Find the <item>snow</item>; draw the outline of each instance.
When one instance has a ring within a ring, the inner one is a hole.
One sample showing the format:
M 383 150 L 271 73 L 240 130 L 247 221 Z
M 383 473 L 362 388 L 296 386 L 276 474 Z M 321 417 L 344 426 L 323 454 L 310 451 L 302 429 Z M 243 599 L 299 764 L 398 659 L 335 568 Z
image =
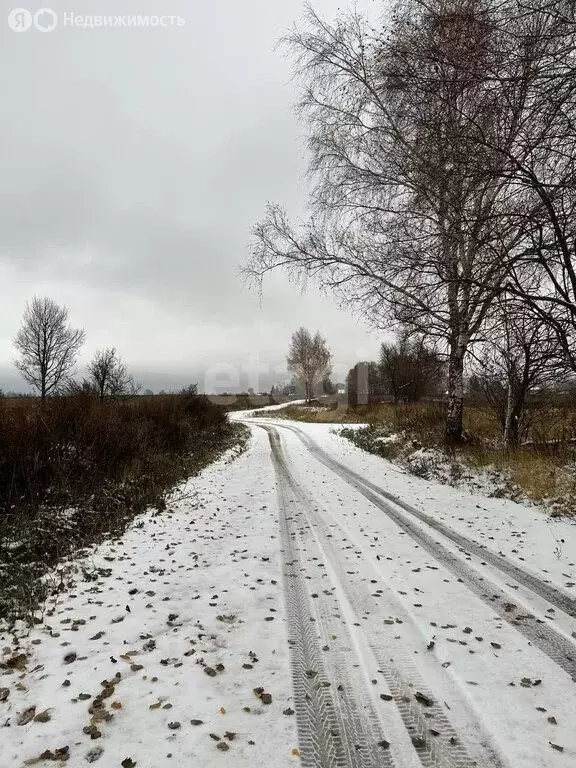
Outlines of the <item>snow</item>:
M 295 718 L 281 714 L 292 702 L 277 537 L 274 483 L 266 441 L 260 440 L 232 463 L 223 459 L 181 490 L 184 498 L 162 514 L 147 513 L 139 518 L 123 538 L 100 547 L 78 565 L 98 577 L 96 581 L 79 580 L 74 591 L 54 599 L 51 614 L 16 647 L 8 634 L 0 635 L 0 666 L 18 653 L 29 653 L 24 670 L 0 670 L 0 688 L 9 688 L 9 697 L 0 707 L 0 768 L 16 767 L 46 751 L 69 746 L 71 767 L 85 765 L 90 751 L 104 749 L 96 764 L 100 767 L 116 768 L 128 757 L 140 768 L 179 765 L 217 766 L 292 765 L 297 761 L 291 750 L 297 747 Z M 103 700 L 112 720 L 96 724 L 102 736 L 94 740 L 82 730 L 90 724 L 89 708 L 105 680 L 113 681 L 118 672 L 121 676 L 112 695 Z M 49 710 L 50 721 L 16 725 L 18 715 L 34 705 L 36 714 Z M 273 695 L 271 705 L 263 705 L 253 691 L 260 686 Z M 220 663 L 225 667 L 212 678 L 204 672 L 205 666 L 215 670 Z M 64 662 L 70 652 L 78 655 L 72 663 Z M 225 732 L 238 734 L 230 742 L 225 738 Z M 226 752 L 217 747 L 221 742 L 230 747 Z M 172 731 L 169 723 L 181 723 Z M 79 700 L 82 693 L 93 698 Z M 223 741 L 212 740 L 211 732 Z
M 244 418 L 253 413 L 273 412 L 282 410 L 297 405 L 304 405 L 306 401 L 304 400 L 291 400 L 283 403 L 265 406 L 264 407 L 249 411 L 242 411 L 232 412 L 232 418 L 238 419 L 238 417 Z
M 336 483 L 329 471 L 315 465 L 311 467 L 305 451 L 296 459 L 297 445 L 290 454 L 303 478 L 309 477 L 308 488 L 313 484 L 316 500 L 329 520 L 337 520 L 346 527 L 350 541 L 364 550 L 373 561 L 377 552 L 385 558 L 393 554 L 392 567 L 386 567 L 378 563 L 382 583 L 398 595 L 382 606 L 383 613 L 405 620 L 399 631 L 402 646 L 420 650 L 419 666 L 429 680 L 432 675 L 430 655 L 423 655 L 427 643 L 434 638 L 436 645 L 434 653 L 435 663 L 450 663 L 449 674 L 475 713 L 481 717 L 488 730 L 496 735 L 503 752 L 514 755 L 513 766 L 554 765 L 547 740 L 572 745 L 570 764 L 576 757 L 576 736 L 571 727 L 571 709 L 566 699 L 576 702 L 576 690 L 568 688 L 565 675 L 509 626 L 498 620 L 490 610 L 457 583 L 446 570 L 439 566 L 407 537 L 399 535 L 395 525 L 375 510 L 359 504 L 353 490 Z M 560 565 L 551 548 L 546 555 L 542 550 L 541 530 L 547 531 L 550 540 L 550 526 L 526 510 L 533 519 L 523 521 L 523 530 L 529 529 L 521 543 L 511 535 L 514 525 L 509 514 L 514 504 L 497 502 L 495 506 L 509 516 L 502 523 L 486 515 L 483 526 L 475 504 L 479 498 L 469 499 L 462 493 L 405 476 L 400 484 L 398 474 L 381 467 L 375 472 L 375 462 L 386 465 L 382 460 L 370 461 L 372 471 L 366 473 L 365 454 L 352 456 L 346 445 L 340 444 L 323 425 L 306 425 L 305 429 L 336 457 L 343 458 L 391 490 L 402 491 L 403 497 L 449 521 L 463 523 L 460 519 L 468 512 L 468 523 L 460 527 L 468 534 L 474 529 L 480 542 L 491 532 L 506 534 L 508 549 L 520 548 L 527 554 L 529 540 L 531 560 L 537 557 L 556 575 L 559 585 L 567 580 L 561 574 L 568 568 L 571 578 L 576 576 L 574 565 L 576 558 L 576 529 L 573 525 L 553 524 L 563 531 L 567 545 Z M 546 680 L 546 685 L 541 690 L 520 688 L 519 682 L 525 677 Z M 551 726 L 546 721 L 553 714 L 562 725 Z M 375 540 L 394 543 L 372 548 L 369 544 Z M 487 511 L 495 513 L 493 500 L 485 501 Z M 412 625 L 399 610 L 398 602 L 413 620 Z M 463 632 L 469 625 L 473 630 L 471 642 Z M 490 642 L 497 642 L 505 651 L 495 651 Z M 534 739 L 534 734 L 543 732 L 547 739 Z M 468 729 L 464 721 L 459 724 L 461 732 Z M 537 712 L 536 706 L 546 707 L 546 713 Z M 334 492 L 338 495 L 338 506 L 334 509 Z M 432 510 L 425 500 L 434 500 Z M 367 568 L 364 578 L 369 579 L 370 573 Z M 405 494 L 407 483 L 412 493 Z M 286 436 L 287 441 L 298 439 Z
M 484 468 L 472 468 L 466 465 L 464 461 L 456 459 L 449 461 L 445 453 L 437 449 L 423 447 L 413 451 L 403 458 L 403 464 L 413 474 L 470 492 L 490 497 L 504 497 L 509 498 L 514 491 L 514 500 L 521 497 L 520 490 L 517 486 L 512 487 L 511 478 L 491 465 Z M 531 503 L 526 499 L 521 499 L 526 503 Z
M 552 498 L 537 502 L 530 499 L 514 481 L 512 473 L 492 465 L 481 467 L 471 465 L 461 456 L 450 456 L 439 448 L 418 446 L 405 432 L 390 432 L 390 426 L 380 425 L 374 429 L 374 425 L 363 423 L 336 423 L 329 425 L 331 430 L 338 434 L 345 430 L 368 430 L 364 439 L 373 446 L 389 446 L 396 449 L 390 459 L 397 465 L 417 476 L 432 480 L 464 490 L 491 497 L 511 499 L 529 505 L 538 503 L 561 516 L 562 491 L 560 491 Z M 569 493 L 574 485 L 574 467 L 566 466 L 558 469 L 557 485 L 560 490 L 564 486 Z M 245 416 L 259 417 L 266 416 L 264 408 L 256 411 L 244 412 Z M 330 409 L 323 407 L 300 409 L 310 413 L 325 412 Z M 360 445 L 366 447 L 361 440 Z M 282 417 L 281 413 L 275 415 Z
M 564 593 L 576 598 L 576 526 L 572 520 L 553 520 L 535 509 L 501 499 L 491 499 L 409 475 L 389 462 L 366 453 L 337 435 L 333 425 L 280 421 L 279 428 L 297 478 L 308 488 L 331 530 L 339 529 L 347 540 L 343 549 L 355 549 L 349 563 L 368 581 L 376 569 L 387 600 L 380 598 L 381 613 L 404 620 L 398 632 L 401 647 L 414 649 L 414 660 L 425 678 L 448 697 L 453 684 L 474 715 L 453 707 L 450 717 L 461 733 L 472 733 L 479 722 L 515 768 L 574 764 L 576 757 L 576 734 L 571 726 L 576 697 L 574 682 L 539 650 L 474 595 L 373 506 L 360 502 L 357 493 L 328 469 L 313 459 L 296 434 L 282 426 L 305 433 L 333 458 L 421 510 L 556 585 Z M 544 622 L 554 623 L 564 638 L 576 638 L 576 621 L 520 587 L 491 572 L 492 581 L 509 593 L 511 604 L 526 604 Z M 526 679 L 543 681 L 535 687 L 525 687 L 521 681 Z M 552 749 L 550 742 L 563 745 L 561 754 Z M 435 643 L 433 653 L 424 653 L 431 639 Z M 445 664 L 447 672 L 439 675 L 439 666 Z M 458 553 L 458 548 L 444 542 L 447 547 Z
M 69 747 L 68 765 L 79 768 L 93 758 L 99 768 L 117 768 L 129 757 L 138 768 L 159 768 L 173 763 L 208 768 L 234 766 L 282 768 L 300 764 L 284 599 L 278 519 L 282 514 L 268 436 L 259 423 L 277 430 L 295 492 L 288 505 L 303 522 L 297 522 L 301 571 L 312 597 L 328 596 L 339 608 L 325 613 L 325 621 L 334 623 L 333 643 L 326 645 L 325 668 L 336 676 L 349 668 L 388 741 L 397 768 L 420 764 L 393 702 L 383 699 L 382 666 L 392 660 L 404 672 L 410 692 L 427 690 L 482 768 L 568 768 L 576 762 L 576 686 L 566 671 L 539 647 L 453 572 L 436 552 L 430 552 L 356 488 L 317 459 L 300 437 L 304 435 L 333 459 L 436 520 L 556 586 L 565 595 L 576 599 L 576 525 L 572 521 L 551 519 L 535 508 L 427 481 L 358 448 L 337 434 L 335 425 L 269 420 L 251 411 L 231 415 L 251 424 L 253 436 L 247 451 L 233 460 L 226 456 L 182 488 L 166 512 L 141 515 L 122 538 L 103 544 L 78 563 L 78 582 L 72 591 L 55 596 L 42 623 L 17 642 L 0 632 L 0 768 L 22 766 L 45 751 Z M 508 596 L 514 611 L 532 613 L 576 649 L 576 619 L 461 549 L 436 531 L 437 544 L 471 570 Z M 48 710 L 49 720 L 18 725 L 18 718 L 33 706 L 35 716 Z M 273 696 L 268 705 L 253 692 L 260 687 Z M 96 740 L 82 730 L 92 722 L 101 735 Z M 94 697 L 105 692 L 104 709 L 94 706 Z M 427 531 L 426 523 L 416 520 L 414 530 Z M 114 717 L 101 721 L 103 711 Z
M 286 420 L 271 423 L 280 427 L 284 424 L 307 435 L 331 456 L 373 482 L 381 485 L 418 509 L 433 515 L 453 528 L 483 544 L 502 552 L 507 556 L 536 571 L 543 572 L 559 586 L 574 582 L 574 586 L 567 588 L 576 600 L 576 519 L 551 517 L 542 509 L 525 501 L 521 503 L 503 498 L 493 498 L 494 486 L 487 471 L 484 482 L 458 487 L 418 477 L 396 464 L 364 451 L 339 435 L 341 429 L 360 428 L 367 425 L 298 422 Z M 235 419 L 258 422 L 259 418 L 246 412 L 237 412 Z M 282 436 L 298 449 L 299 439 L 286 430 Z M 435 457 L 440 463 L 443 458 L 439 452 Z
M 558 586 L 576 598 L 576 520 L 568 518 L 553 518 L 537 507 L 503 499 L 488 498 L 485 494 L 471 492 L 414 476 L 382 458 L 366 453 L 338 435 L 334 425 L 286 422 L 308 435 L 333 457 L 417 508 L 433 516 L 481 544 L 488 546 L 536 572 L 542 572 Z M 286 435 L 286 439 L 298 442 L 298 438 Z M 565 585 L 575 582 L 570 588 Z

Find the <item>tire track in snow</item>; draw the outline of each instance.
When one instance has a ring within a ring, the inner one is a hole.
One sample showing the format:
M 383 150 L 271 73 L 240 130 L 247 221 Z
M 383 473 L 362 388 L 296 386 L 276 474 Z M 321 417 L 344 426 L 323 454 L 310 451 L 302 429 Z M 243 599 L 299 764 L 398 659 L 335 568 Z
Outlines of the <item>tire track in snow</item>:
M 296 434 L 315 457 L 382 511 L 437 561 L 442 564 L 455 575 L 486 604 L 490 606 L 499 616 L 523 635 L 576 681 L 576 645 L 554 628 L 532 614 L 515 614 L 509 611 L 510 596 L 486 576 L 482 576 L 462 559 L 409 518 L 406 512 L 456 543 L 455 538 L 460 536 L 444 526 L 442 531 L 437 527 L 441 524 L 430 526 L 429 517 L 406 504 L 330 457 L 307 436 L 291 426 L 280 425 Z M 522 573 L 517 578 L 522 584 L 530 574 L 512 564 L 506 564 Z M 531 589 L 545 599 L 540 587 L 549 587 L 535 577 L 531 577 L 540 585 Z M 488 551 L 478 546 L 482 560 L 488 562 Z M 502 564 L 497 556 L 493 555 L 497 560 L 492 564 L 501 571 Z M 394 498 L 394 506 L 383 500 L 381 496 Z M 470 540 L 461 537 L 466 543 L 466 551 L 470 550 Z M 560 592 L 551 587 L 552 591 L 563 597 Z M 566 601 L 575 602 L 566 596 Z
M 414 751 L 422 768 L 475 768 L 480 765 L 498 768 L 503 764 L 486 741 L 479 745 L 478 751 L 482 752 L 482 764 L 471 758 L 457 733 L 412 664 L 396 643 L 389 642 L 394 648 L 394 661 L 401 655 L 404 669 L 401 673 L 391 662 L 390 649 L 382 646 L 382 633 L 367 628 L 364 633 L 378 670 L 382 674 L 395 703 L 412 745 L 407 748 Z M 368 591 L 353 584 L 345 572 L 340 559 L 325 531 L 325 523 L 317 517 L 304 493 L 291 474 L 286 464 L 277 433 L 273 428 L 265 427 L 270 439 L 274 463 L 281 485 L 289 487 L 305 512 L 299 513 L 294 509 L 294 515 L 300 517 L 300 531 L 308 528 L 313 536 L 320 536 L 322 543 L 321 551 L 331 552 L 330 562 L 340 586 L 345 593 L 357 618 L 361 617 L 363 612 L 375 613 L 375 606 L 366 602 L 371 597 Z M 432 703 L 425 711 L 415 700 L 413 687 L 416 683 L 418 690 L 427 695 Z M 340 679 L 352 662 L 349 658 L 346 663 L 337 666 Z M 374 765 L 382 766 L 386 765 L 376 753 Z M 374 763 L 367 763 L 366 751 L 360 764 L 363 768 Z M 320 611 L 331 611 L 329 606 L 320 601 Z M 366 699 L 370 694 L 362 694 L 359 690 L 359 695 Z
M 287 429 L 296 434 L 313 455 L 326 466 L 339 474 L 342 472 L 356 480 L 366 487 L 404 510 L 455 543 L 456 545 L 480 558 L 529 589 L 542 598 L 571 617 L 576 618 L 576 600 L 538 577 L 534 574 L 486 547 L 481 545 L 432 517 L 408 504 L 398 497 L 375 484 L 331 457 L 325 452 L 305 433 L 289 425 L 281 425 L 281 428 Z
M 384 738 L 375 728 L 377 716 L 358 709 L 357 702 L 348 694 L 354 687 L 344 659 L 338 658 L 337 671 L 338 679 L 343 681 L 341 694 L 336 696 L 336 687 L 326 669 L 317 632 L 319 617 L 313 607 L 302 577 L 303 567 L 297 552 L 298 533 L 291 524 L 288 487 L 275 461 L 277 471 L 281 537 L 284 560 L 284 574 L 295 705 L 302 766 L 306 768 L 394 768 L 390 756 L 376 743 Z

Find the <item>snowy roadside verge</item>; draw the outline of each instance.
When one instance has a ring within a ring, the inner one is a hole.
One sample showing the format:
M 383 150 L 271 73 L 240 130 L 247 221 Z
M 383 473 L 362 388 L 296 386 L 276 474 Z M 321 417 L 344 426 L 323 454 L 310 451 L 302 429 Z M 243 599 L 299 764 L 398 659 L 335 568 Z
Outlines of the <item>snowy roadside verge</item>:
M 477 542 L 537 573 L 544 573 L 545 577 L 572 597 L 576 597 L 576 518 L 554 518 L 546 514 L 541 507 L 519 503 L 503 498 L 488 498 L 480 493 L 475 493 L 417 477 L 391 462 L 366 452 L 339 435 L 341 425 L 294 422 L 277 422 L 305 433 L 333 458 L 417 508 Z M 299 437 L 285 429 L 285 440 L 295 444 L 299 443 Z
M 243 414 L 243 418 L 267 418 L 328 427 L 364 451 L 387 460 L 414 476 L 492 498 L 503 498 L 527 505 L 535 505 L 554 517 L 576 516 L 576 472 L 573 461 L 531 451 L 527 444 L 515 452 L 505 453 L 499 440 L 482 440 L 449 449 L 424 428 L 421 432 L 402 429 L 390 423 L 349 423 L 350 414 L 344 411 L 339 418 L 330 407 L 308 407 L 290 408 L 291 403 L 271 412 L 261 409 Z
M 0 765 L 21 766 L 39 758 L 79 766 L 95 761 L 100 766 L 149 768 L 181 762 L 202 767 L 257 764 L 282 766 L 296 763 L 296 723 L 291 711 L 291 693 L 277 537 L 276 499 L 267 441 L 257 434 L 246 452 L 231 462 L 229 457 L 221 459 L 181 489 L 183 497 L 160 514 L 149 512 L 139 517 L 121 538 L 104 543 L 78 565 L 90 578 L 77 583 L 73 591 L 57 596 L 43 623 L 17 642 L 8 633 L 0 634 Z
M 415 476 L 434 481 L 494 498 L 506 498 L 531 503 L 522 493 L 518 485 L 513 482 L 510 474 L 491 466 L 483 467 L 473 467 L 455 454 L 450 455 L 439 447 L 425 447 L 405 433 L 397 433 L 385 426 L 361 425 L 344 425 L 336 432 L 361 449 L 395 463 Z
M 159 399 L 153 406 L 141 401 L 129 404 L 89 399 L 81 403 L 59 400 L 47 410 L 45 422 L 34 409 L 30 413 L 42 423 L 37 442 L 26 433 L 28 442 L 19 454 L 18 441 L 3 446 L 0 509 L 0 619 L 12 623 L 22 619 L 31 624 L 41 615 L 46 597 L 66 584 L 65 569 L 59 566 L 108 538 L 121 535 L 137 515 L 151 508 L 164 509 L 174 489 L 217 459 L 229 449 L 246 442 L 248 431 L 228 420 L 224 411 L 203 399 L 172 396 L 166 401 Z M 68 424 L 73 436 L 53 432 L 51 418 L 59 429 Z M 72 406 L 90 426 L 69 419 Z M 51 578 L 57 569 L 57 579 Z

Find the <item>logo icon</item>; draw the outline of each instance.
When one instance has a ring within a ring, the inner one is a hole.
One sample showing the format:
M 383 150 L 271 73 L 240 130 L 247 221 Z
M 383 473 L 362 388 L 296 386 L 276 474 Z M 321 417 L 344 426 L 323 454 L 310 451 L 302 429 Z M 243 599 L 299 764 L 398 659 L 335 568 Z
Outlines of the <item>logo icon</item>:
M 50 32 L 54 30 L 58 23 L 58 18 L 56 13 L 51 8 L 42 8 L 34 14 L 34 24 L 37 29 L 42 32 Z
M 20 8 L 11 10 L 8 16 L 8 25 L 11 30 L 15 32 L 26 32 L 32 27 L 33 21 L 32 13 L 26 9 Z

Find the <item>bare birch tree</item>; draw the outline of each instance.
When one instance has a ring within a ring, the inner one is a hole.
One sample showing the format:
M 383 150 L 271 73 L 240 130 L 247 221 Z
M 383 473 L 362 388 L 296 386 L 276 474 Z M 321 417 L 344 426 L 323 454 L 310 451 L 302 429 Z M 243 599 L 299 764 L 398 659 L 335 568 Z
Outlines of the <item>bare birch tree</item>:
M 293 333 L 287 359 L 287 369 L 295 375 L 304 388 L 306 401 L 310 402 L 314 395 L 315 388 L 330 374 L 331 368 L 330 364 L 331 356 L 324 339 L 318 331 L 314 336 L 306 329 L 302 327 Z
M 493 29 L 480 3 L 442 0 L 425 5 L 408 1 L 382 31 L 375 31 L 355 12 L 330 26 L 309 10 L 306 31 L 296 31 L 288 40 L 298 60 L 298 73 L 307 85 L 301 107 L 310 125 L 311 172 L 315 181 L 310 222 L 294 229 L 279 206 L 270 206 L 263 221 L 255 228 L 255 244 L 247 272 L 259 280 L 271 269 L 284 268 L 296 279 L 311 275 L 369 316 L 376 328 L 397 320 L 438 340 L 448 356 L 448 385 L 447 438 L 458 440 L 462 436 L 464 366 L 466 355 L 502 287 L 519 233 L 509 221 L 502 158 L 477 137 L 498 136 L 502 109 L 488 77 L 494 63 Z
M 43 402 L 48 395 L 56 393 L 73 369 L 79 352 L 85 340 L 85 330 L 72 328 L 68 323 L 68 309 L 60 306 L 50 298 L 35 297 L 26 306 L 21 327 L 14 340 L 14 344 L 20 356 L 14 363 L 27 383 L 34 387 L 39 393 Z
M 523 249 L 512 273 L 512 285 L 517 295 L 527 302 L 554 331 L 572 368 L 576 371 L 576 351 L 574 343 L 576 324 L 576 30 L 573 2 L 555 0 L 546 3 L 532 0 L 527 5 L 531 12 L 520 18 L 513 31 L 523 36 L 525 65 L 519 82 L 504 82 L 503 90 L 508 98 L 522 99 L 518 118 L 523 128 L 516 142 L 509 147 L 498 146 L 498 150 L 507 158 L 510 169 L 510 181 L 530 203 L 525 208 L 522 223 L 525 233 Z M 527 289 L 523 278 L 526 271 L 539 275 L 536 290 L 533 281 Z

